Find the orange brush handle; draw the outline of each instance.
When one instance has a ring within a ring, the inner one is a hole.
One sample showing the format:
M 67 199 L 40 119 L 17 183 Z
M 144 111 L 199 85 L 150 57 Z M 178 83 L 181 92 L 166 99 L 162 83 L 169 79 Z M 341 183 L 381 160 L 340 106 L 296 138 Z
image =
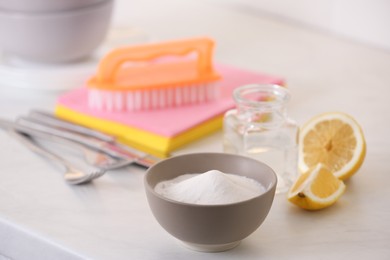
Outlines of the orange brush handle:
M 104 57 L 100 63 L 98 68 L 98 72 L 96 76 L 96 80 L 98 84 L 110 84 L 114 83 L 116 74 L 121 68 L 124 63 L 129 62 L 140 62 L 149 61 L 162 56 L 169 55 L 185 55 L 196 51 L 198 55 L 197 64 L 197 71 L 199 76 L 215 75 L 212 64 L 212 54 L 214 45 L 214 41 L 208 38 L 192 38 L 194 39 L 189 39 L 160 43 L 156 43 L 120 48 L 116 49 Z

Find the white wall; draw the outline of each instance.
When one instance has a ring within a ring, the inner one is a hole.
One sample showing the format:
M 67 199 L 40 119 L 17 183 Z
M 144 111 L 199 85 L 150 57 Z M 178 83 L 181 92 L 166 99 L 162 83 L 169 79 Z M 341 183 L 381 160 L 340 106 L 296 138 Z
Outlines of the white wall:
M 390 51 L 390 0 L 212 0 L 222 4 L 227 4 L 245 11 L 260 15 L 269 14 L 274 15 L 278 18 L 287 19 L 293 22 L 297 22 L 304 25 L 317 28 L 341 35 L 345 37 L 378 47 Z

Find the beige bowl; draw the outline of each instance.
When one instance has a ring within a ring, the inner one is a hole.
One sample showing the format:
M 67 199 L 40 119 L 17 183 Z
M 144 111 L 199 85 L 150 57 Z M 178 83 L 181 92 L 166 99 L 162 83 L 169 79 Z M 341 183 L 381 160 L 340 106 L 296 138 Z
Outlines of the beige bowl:
M 145 189 L 149 205 L 154 216 L 161 226 L 173 236 L 182 241 L 188 247 L 195 250 L 212 252 L 228 250 L 234 247 L 258 228 L 266 217 L 271 207 L 275 193 L 277 178 L 273 170 L 265 164 L 250 158 L 237 155 L 218 153 L 196 153 L 173 157 L 159 162 L 148 169 L 145 178 Z M 232 173 L 252 178 L 264 185 L 267 189 L 264 193 L 252 199 L 232 204 L 216 205 L 202 205 L 183 203 L 166 198 L 154 191 L 154 187 L 161 181 L 168 180 L 187 173 L 202 173 L 210 170 L 217 170 L 227 173 Z
M 90 55 L 103 41 L 109 28 L 113 6 L 113 0 L 109 0 L 89 7 L 69 11 L 49 13 L 25 13 L 4 11 L 0 11 L 0 50 L 6 53 L 24 60 L 43 63 L 55 63 L 76 61 Z

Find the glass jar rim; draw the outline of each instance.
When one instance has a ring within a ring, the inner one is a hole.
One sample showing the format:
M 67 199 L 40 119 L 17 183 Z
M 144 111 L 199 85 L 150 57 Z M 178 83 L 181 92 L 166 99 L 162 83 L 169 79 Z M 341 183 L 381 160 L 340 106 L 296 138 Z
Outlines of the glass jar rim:
M 287 103 L 290 99 L 291 95 L 289 90 L 285 87 L 275 84 L 251 84 L 247 85 L 241 86 L 233 90 L 233 97 L 236 102 L 240 104 L 244 104 L 250 106 L 272 106 L 283 105 Z M 267 100 L 245 98 L 245 95 L 252 94 L 259 94 L 262 93 L 265 95 L 276 97 L 275 99 L 265 99 Z

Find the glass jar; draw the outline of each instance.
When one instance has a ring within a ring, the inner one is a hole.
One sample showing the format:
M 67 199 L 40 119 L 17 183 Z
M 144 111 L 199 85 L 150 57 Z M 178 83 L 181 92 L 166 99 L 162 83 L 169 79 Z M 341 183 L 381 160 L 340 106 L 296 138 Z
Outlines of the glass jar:
M 269 84 L 262 85 L 256 84 L 239 87 L 233 91 L 233 96 L 237 108 L 227 111 L 224 117 L 223 141 L 224 147 L 224 152 L 238 154 L 254 158 L 265 163 L 273 168 L 278 178 L 277 193 L 286 192 L 290 187 L 297 175 L 298 141 L 299 128 L 295 122 L 286 116 L 286 105 L 290 98 L 290 92 L 285 87 Z

